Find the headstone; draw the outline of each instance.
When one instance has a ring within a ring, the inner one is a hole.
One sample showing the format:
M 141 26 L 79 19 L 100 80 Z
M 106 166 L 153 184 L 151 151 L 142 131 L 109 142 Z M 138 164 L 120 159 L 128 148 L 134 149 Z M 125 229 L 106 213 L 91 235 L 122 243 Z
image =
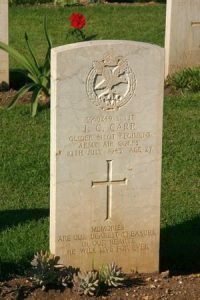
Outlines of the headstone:
M 0 41 L 5 42 L 3 43 L 8 43 L 8 0 L 0 0 Z M 9 61 L 8 54 L 4 51 L 0 50 L 0 86 L 3 84 L 8 84 L 9 80 Z
M 50 246 L 51 252 L 59 256 L 63 264 L 76 266 L 84 270 L 89 270 L 100 267 L 104 263 L 116 262 L 125 271 L 153 272 L 159 269 L 160 202 L 161 171 L 162 117 L 164 70 L 164 50 L 160 47 L 144 43 L 125 41 L 95 41 L 72 44 L 52 49 L 52 79 L 51 118 L 51 183 Z
M 200 66 L 200 0 L 167 0 L 166 30 L 165 41 L 165 76 L 166 76 L 187 67 Z

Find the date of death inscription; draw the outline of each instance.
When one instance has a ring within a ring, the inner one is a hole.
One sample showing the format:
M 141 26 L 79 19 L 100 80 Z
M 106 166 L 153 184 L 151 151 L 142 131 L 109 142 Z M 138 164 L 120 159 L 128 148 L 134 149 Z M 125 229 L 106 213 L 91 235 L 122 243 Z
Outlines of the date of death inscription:
M 147 255 L 151 250 L 152 252 L 152 247 L 158 239 L 158 235 L 155 229 L 135 230 L 131 231 L 125 229 L 123 225 L 116 225 L 112 226 L 92 226 L 89 234 L 85 234 L 87 233 L 78 234 L 58 235 L 57 239 L 57 243 L 58 247 L 63 254 L 69 256 L 83 255 L 94 254 L 119 253 L 125 253 L 134 252 L 142 256 Z
M 115 155 L 119 155 L 124 153 L 135 154 L 151 154 L 153 151 L 153 140 L 154 140 L 152 132 L 149 130 L 138 130 L 137 125 L 136 119 L 134 113 L 129 115 L 121 116 L 122 117 L 106 116 L 86 117 L 77 131 L 67 136 L 66 144 L 67 148 L 66 154 L 68 158 L 71 158 L 83 156 L 99 156 L 107 154 Z

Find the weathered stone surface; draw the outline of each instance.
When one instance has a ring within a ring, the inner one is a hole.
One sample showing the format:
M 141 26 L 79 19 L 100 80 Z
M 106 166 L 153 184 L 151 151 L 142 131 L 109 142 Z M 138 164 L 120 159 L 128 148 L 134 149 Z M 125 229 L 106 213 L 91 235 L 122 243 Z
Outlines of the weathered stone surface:
M 0 0 L 0 41 L 5 42 L 3 43 L 8 43 L 8 0 Z M 5 52 L 0 50 L 0 87 L 2 83 L 4 83 L 8 84 L 9 80 L 9 63 L 8 54 Z
M 198 66 L 200 65 L 200 0 L 167 0 L 166 32 L 165 39 L 165 76 L 187 67 Z
M 125 41 L 96 41 L 80 43 L 59 47 L 52 50 L 52 87 L 51 110 L 51 186 L 50 247 L 52 252 L 61 257 L 61 262 L 67 265 L 72 265 L 86 270 L 99 267 L 103 263 L 115 262 L 122 267 L 124 271 L 154 272 L 159 270 L 160 201 L 161 167 L 162 124 L 163 88 L 164 74 L 164 50 L 160 47 L 144 43 Z

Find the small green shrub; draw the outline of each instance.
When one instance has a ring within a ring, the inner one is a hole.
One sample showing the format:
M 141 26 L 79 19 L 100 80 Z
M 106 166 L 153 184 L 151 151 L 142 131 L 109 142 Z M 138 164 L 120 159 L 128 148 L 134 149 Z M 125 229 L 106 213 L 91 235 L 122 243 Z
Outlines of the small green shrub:
M 94 270 L 87 272 L 81 272 L 79 268 L 74 268 L 71 266 L 67 267 L 58 264 L 59 258 L 47 251 L 40 251 L 35 254 L 33 260 L 31 261 L 32 269 L 31 276 L 30 278 L 35 286 L 40 287 L 44 290 L 51 287 L 66 287 L 73 288 L 81 295 L 89 296 L 93 296 L 97 295 L 109 287 L 120 287 L 125 279 L 125 276 L 120 268 L 115 263 L 105 264 L 101 267 L 99 271 Z
M 9 4 L 12 5 L 23 5 L 27 4 L 32 5 L 36 4 L 53 3 L 61 5 L 67 5 L 67 4 L 71 5 L 78 4 L 79 2 L 79 0 L 9 0 Z M 106 1 L 111 3 L 114 2 L 122 3 L 120 2 L 131 3 L 138 2 L 140 3 L 151 2 L 152 0 L 108 0 Z M 102 3 L 105 1 L 101 0 L 88 0 L 89 4 L 91 2 L 96 3 L 94 2 L 100 3 L 98 2 Z M 166 3 L 166 0 L 154 0 L 156 2 L 162 3 Z
M 102 266 L 99 272 L 99 276 L 100 282 L 108 286 L 117 287 L 121 286 L 125 278 L 120 267 L 119 267 L 114 263 L 109 263 L 111 264 L 106 264 Z
M 78 5 L 79 3 L 79 1 L 77 0 L 54 0 L 54 4 L 63 6 L 68 5 Z
M 0 48 L 6 52 L 23 66 L 25 70 L 23 72 L 27 78 L 28 83 L 25 84 L 15 95 L 9 105 L 9 108 L 12 108 L 16 103 L 23 95 L 29 91 L 33 91 L 31 101 L 31 113 L 33 117 L 36 115 L 38 107 L 39 102 L 43 102 L 43 103 L 47 102 L 50 97 L 50 56 L 52 45 L 52 43 L 47 31 L 46 17 L 44 20 L 44 31 L 46 39 L 48 45 L 46 54 L 42 65 L 39 65 L 37 60 L 30 45 L 27 33 L 25 33 L 25 40 L 29 51 L 30 57 L 26 57 L 26 56 L 19 53 L 18 51 L 2 42 L 0 42 Z
M 44 290 L 51 286 L 56 287 L 72 287 L 73 285 L 73 281 L 74 277 L 78 275 L 79 270 L 80 269 L 76 268 L 71 267 L 73 266 L 65 267 L 62 265 L 58 265 L 59 257 L 54 255 L 47 251 L 45 251 L 45 252 L 41 250 L 41 251 L 36 253 L 34 256 L 33 260 L 31 261 L 32 269 L 31 276 L 30 278 L 35 286 L 40 287 Z
M 174 90 L 181 91 L 182 93 L 187 92 L 197 93 L 200 92 L 200 68 L 198 67 L 195 68 L 188 68 L 181 71 L 173 74 L 167 78 L 166 83 L 166 85 L 171 87 Z
M 125 276 L 122 271 L 120 267 L 118 267 L 115 263 L 112 263 L 108 264 L 103 264 L 99 271 L 95 271 L 95 270 L 88 272 L 78 272 L 78 273 L 74 278 L 74 286 L 80 295 L 92 296 L 97 295 L 103 291 L 110 287 L 114 287 L 114 288 L 122 286 L 125 279 Z
M 74 277 L 74 286 L 76 291 L 81 295 L 92 296 L 96 295 L 97 291 L 99 287 L 99 283 L 98 272 L 94 271 L 89 271 L 91 272 L 77 272 L 79 273 L 75 276 Z
M 12 5 L 23 5 L 27 4 L 32 5 L 37 4 L 41 4 L 55 2 L 52 0 L 9 0 L 9 4 Z
M 79 271 L 80 271 L 79 268 L 74 268 L 71 266 L 67 267 L 64 267 L 60 269 L 60 273 L 59 280 L 60 284 L 65 287 L 72 287 L 74 283 L 73 282 L 75 276 L 77 276 Z
M 152 2 L 152 0 L 107 0 L 107 2 L 113 3 L 111 2 L 126 3 L 136 3 L 134 2 L 141 3 L 145 3 Z M 154 0 L 154 2 L 162 3 L 166 3 L 166 0 Z
M 55 256 L 49 252 L 45 252 L 41 251 L 35 254 L 34 257 L 31 263 L 31 264 L 33 268 L 33 275 L 31 278 L 34 284 L 41 287 L 44 289 L 49 285 L 57 285 L 58 281 L 58 273 L 56 267 L 58 263 L 59 259 L 60 258 Z

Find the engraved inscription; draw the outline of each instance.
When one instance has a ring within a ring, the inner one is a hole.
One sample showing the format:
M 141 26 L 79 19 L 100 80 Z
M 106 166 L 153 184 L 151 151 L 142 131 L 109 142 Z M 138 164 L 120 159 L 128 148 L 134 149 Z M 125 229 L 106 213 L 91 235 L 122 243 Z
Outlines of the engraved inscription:
M 121 56 L 115 55 L 113 51 L 112 51 L 104 55 L 103 60 L 95 61 L 94 60 L 92 68 L 89 73 L 87 79 L 86 89 L 90 100 L 98 107 L 106 111 L 117 110 L 131 100 L 134 94 L 136 86 L 136 80 L 135 75 L 130 67 L 129 67 L 127 59 Z
M 117 253 L 119 254 L 131 252 L 133 253 L 137 253 L 141 256 L 145 256 L 148 252 L 152 251 L 152 242 L 156 239 L 158 234 L 155 229 L 133 230 L 131 231 L 126 229 L 126 227 L 122 224 L 118 224 L 114 225 L 106 225 L 92 226 L 88 234 L 82 233 L 83 234 L 65 235 L 59 235 L 57 239 L 59 243 L 59 248 L 68 256 L 94 254 L 113 253 Z
M 125 178 L 122 180 L 112 180 L 112 160 L 107 160 L 107 180 L 105 181 L 92 181 L 92 187 L 100 186 L 105 185 L 107 186 L 107 205 L 106 214 L 106 218 L 105 220 L 111 219 L 112 213 L 112 186 L 113 184 L 126 185 L 128 180 Z
M 71 133 L 71 135 L 67 137 L 67 142 L 68 146 L 67 157 L 73 158 L 83 156 L 101 156 L 105 154 L 111 155 L 115 155 L 119 156 L 125 153 L 128 155 L 134 154 L 141 155 L 146 154 L 150 154 L 154 151 L 153 144 L 153 135 L 149 127 L 147 131 L 142 131 L 138 130 L 137 122 L 136 118 L 134 114 L 128 114 L 123 116 L 117 115 L 118 116 L 110 115 L 100 115 L 88 116 L 84 118 L 82 123 L 80 127 L 80 134 L 75 134 Z

